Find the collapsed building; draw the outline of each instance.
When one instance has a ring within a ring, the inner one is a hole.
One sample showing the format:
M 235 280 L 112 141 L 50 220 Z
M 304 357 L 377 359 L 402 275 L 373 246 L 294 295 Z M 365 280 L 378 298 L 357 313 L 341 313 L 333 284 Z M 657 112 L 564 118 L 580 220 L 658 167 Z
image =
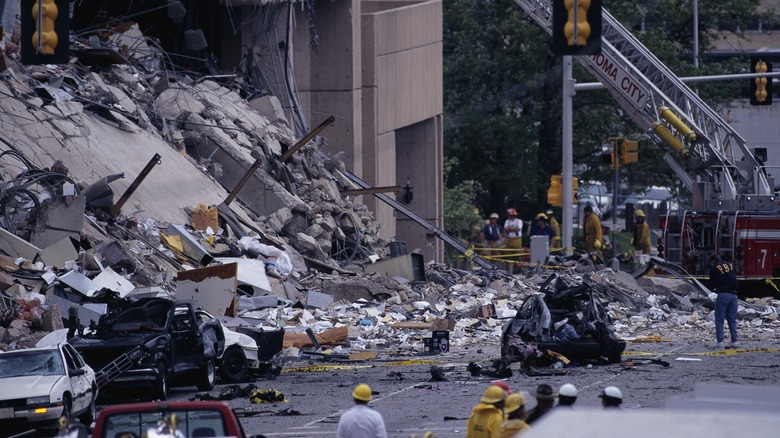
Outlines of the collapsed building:
M 238 83 L 208 76 L 178 73 L 162 66 L 166 53 L 147 40 L 136 25 L 122 30 L 109 34 L 96 50 L 89 40 L 74 39 L 75 61 L 64 65 L 25 66 L 18 62 L 18 46 L 11 37 L 5 40 L 0 86 L 2 187 L 0 202 L 0 286 L 4 313 L 0 338 L 8 349 L 28 345 L 37 335 L 59 328 L 74 308 L 82 324 L 97 320 L 116 299 L 165 296 L 191 300 L 215 315 L 230 317 L 232 325 L 286 329 L 283 355 L 298 355 L 302 349 L 330 346 L 346 360 L 367 360 L 384 350 L 394 354 L 414 354 L 429 350 L 428 331 L 447 331 L 451 348 L 500 342 L 503 320 L 515 317 L 519 305 L 551 276 L 548 270 L 513 277 L 497 271 L 462 271 L 423 261 L 423 254 L 392 254 L 370 209 L 349 192 L 359 188 L 348 178 L 342 156 L 320 154 L 325 137 L 301 140 L 274 95 L 245 96 Z M 601 266 L 576 261 L 561 261 L 568 283 L 579 284 L 586 275 L 613 321 L 616 333 L 623 338 L 656 335 L 662 337 L 678 330 L 693 337 L 712 329 L 712 298 L 671 279 L 634 279 Z M 776 300 L 742 302 L 740 317 L 748 337 L 772 337 L 778 328 Z

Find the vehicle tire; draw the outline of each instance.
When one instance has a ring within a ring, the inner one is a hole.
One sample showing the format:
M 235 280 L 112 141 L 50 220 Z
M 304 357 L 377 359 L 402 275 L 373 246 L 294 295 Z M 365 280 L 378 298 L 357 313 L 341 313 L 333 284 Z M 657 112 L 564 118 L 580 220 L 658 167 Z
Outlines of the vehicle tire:
M 201 369 L 198 371 L 196 383 L 198 390 L 205 391 L 209 391 L 214 388 L 215 384 L 216 374 L 215 367 L 213 359 L 208 359 Z
M 220 373 L 223 380 L 227 382 L 237 382 L 245 380 L 249 371 L 246 357 L 243 351 L 238 347 L 233 346 L 227 349 L 223 355 L 222 362 L 220 369 Z
M 164 362 L 160 361 L 157 365 L 157 368 L 159 372 L 155 385 L 154 398 L 161 400 L 167 400 L 168 390 L 167 368 Z
M 87 409 L 79 418 L 80 422 L 85 426 L 89 428 L 96 416 L 96 406 L 97 390 L 93 389 L 92 395 L 92 399 Z
M 64 417 L 69 423 L 72 421 L 72 410 L 73 404 L 72 399 L 70 394 L 65 394 L 63 398 L 63 410 L 60 418 Z

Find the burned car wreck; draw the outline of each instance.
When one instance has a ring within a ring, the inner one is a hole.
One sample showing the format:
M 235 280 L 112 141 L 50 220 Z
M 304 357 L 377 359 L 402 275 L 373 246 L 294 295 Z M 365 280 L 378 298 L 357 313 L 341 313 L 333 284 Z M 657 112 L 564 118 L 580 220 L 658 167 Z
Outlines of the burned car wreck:
M 225 337 L 221 326 L 217 320 L 198 323 L 195 311 L 190 303 L 173 301 L 161 298 L 151 298 L 140 300 L 102 316 L 97 324 L 70 337 L 67 341 L 81 353 L 85 360 L 96 372 L 96 379 L 102 391 L 115 395 L 118 390 L 132 391 L 137 390 L 150 390 L 153 398 L 163 400 L 167 397 L 169 385 L 176 384 L 184 385 L 195 384 L 199 390 L 209 390 L 214 387 L 216 371 L 216 358 L 222 354 Z
M 568 286 L 557 274 L 552 274 L 540 287 L 540 293 L 528 296 L 521 305 L 515 317 L 503 325 L 501 341 L 501 354 L 503 363 L 521 362 L 525 366 L 548 366 L 557 360 L 550 352 L 556 353 L 576 362 L 595 361 L 605 361 L 611 363 L 620 363 L 626 342 L 617 338 L 608 315 L 595 293 L 587 277 L 583 278 L 583 282 L 576 286 Z

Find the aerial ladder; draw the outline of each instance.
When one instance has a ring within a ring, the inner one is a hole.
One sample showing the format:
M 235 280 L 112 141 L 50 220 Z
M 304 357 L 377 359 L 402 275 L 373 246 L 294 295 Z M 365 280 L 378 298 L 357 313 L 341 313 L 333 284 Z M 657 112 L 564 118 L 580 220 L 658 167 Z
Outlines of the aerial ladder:
M 763 167 L 746 145 L 745 140 L 721 117 L 657 58 L 605 9 L 602 9 L 602 45 L 600 54 L 575 57 L 584 68 L 600 81 L 633 121 L 648 132 L 656 143 L 669 148 L 664 158 L 686 187 L 702 204 L 694 208 L 706 210 L 742 210 L 775 212 L 773 189 Z M 552 34 L 553 6 L 551 0 L 514 0 L 538 25 Z
M 738 280 L 774 280 L 780 267 L 774 258 L 767 262 L 767 255 L 778 241 L 772 233 L 762 232 L 777 229 L 780 217 L 772 179 L 768 177 L 763 163 L 757 160 L 740 135 L 606 10 L 602 8 L 602 30 L 601 51 L 595 55 L 575 56 L 581 65 L 600 81 L 629 117 L 663 149 L 669 148 L 663 158 L 693 196 L 692 210 L 669 212 L 662 218 L 658 249 L 660 256 L 695 275 L 706 276 L 709 269 L 709 256 L 716 254 L 735 260 Z M 551 34 L 553 29 L 553 0 L 514 0 L 537 24 Z

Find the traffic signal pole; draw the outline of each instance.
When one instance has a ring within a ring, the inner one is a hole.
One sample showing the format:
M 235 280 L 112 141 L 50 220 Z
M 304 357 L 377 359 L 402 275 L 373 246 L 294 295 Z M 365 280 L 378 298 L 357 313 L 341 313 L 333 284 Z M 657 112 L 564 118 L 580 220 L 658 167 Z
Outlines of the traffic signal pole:
M 573 60 L 571 56 L 563 56 L 562 130 L 562 181 L 563 193 L 561 202 L 562 206 L 562 244 L 565 255 L 572 255 L 573 214 L 572 210 L 573 200 L 573 129 L 572 125 L 573 117 L 573 98 L 575 94 L 575 81 L 572 76 L 572 68 Z

